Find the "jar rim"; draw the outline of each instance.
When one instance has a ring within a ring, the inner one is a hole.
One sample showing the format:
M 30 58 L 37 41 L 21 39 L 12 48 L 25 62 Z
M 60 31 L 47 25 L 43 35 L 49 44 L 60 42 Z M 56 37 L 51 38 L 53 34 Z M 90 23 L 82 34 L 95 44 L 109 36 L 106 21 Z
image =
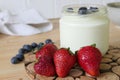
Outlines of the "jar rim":
M 107 6 L 109 7 L 116 8 L 120 8 L 120 2 L 110 2 L 112 3 L 108 3 Z
M 101 15 L 105 15 L 107 12 L 106 6 L 97 4 L 70 4 L 72 5 L 67 5 L 63 7 L 62 11 L 62 15 L 71 16 L 78 16 L 85 17 L 91 15 L 99 15 L 97 14 Z M 96 7 L 100 10 L 99 11 L 91 13 L 92 14 L 88 14 L 82 15 L 78 14 L 78 10 L 73 12 L 67 12 L 67 8 L 78 8 L 79 9 L 81 7 L 88 7 L 86 8 L 92 7 Z

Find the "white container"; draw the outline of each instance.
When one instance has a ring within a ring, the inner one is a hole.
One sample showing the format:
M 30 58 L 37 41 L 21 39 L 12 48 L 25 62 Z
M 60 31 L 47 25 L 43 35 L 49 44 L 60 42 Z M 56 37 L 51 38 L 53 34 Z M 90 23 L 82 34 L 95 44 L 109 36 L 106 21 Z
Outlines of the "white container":
M 62 18 L 61 16 L 60 23 L 60 47 L 66 47 L 66 48 L 70 47 L 70 49 L 74 52 L 80 49 L 81 47 L 93 44 L 95 43 L 97 48 L 99 48 L 102 53 L 102 55 L 104 55 L 108 49 L 109 43 L 109 21 L 107 15 L 106 8 L 102 6 L 94 5 L 72 5 L 68 6 L 65 6 L 63 9 Z M 78 11 L 80 7 L 83 7 L 81 6 L 86 6 L 87 8 L 91 7 L 89 6 L 98 7 L 98 11 L 89 13 L 87 14 L 78 14 Z M 73 8 L 73 10 L 72 11 L 66 10 L 69 8 Z

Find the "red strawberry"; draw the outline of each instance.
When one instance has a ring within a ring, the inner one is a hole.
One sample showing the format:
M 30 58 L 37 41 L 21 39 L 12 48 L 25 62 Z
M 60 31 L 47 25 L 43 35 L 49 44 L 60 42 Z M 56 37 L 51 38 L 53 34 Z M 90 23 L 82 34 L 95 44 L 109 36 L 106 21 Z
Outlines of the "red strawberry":
M 43 49 L 47 49 L 51 52 L 50 53 L 54 54 L 56 52 L 57 48 L 54 44 L 49 43 L 45 45 L 44 44 Z
M 55 54 L 54 55 L 54 62 L 56 70 L 56 72 L 59 77 L 63 77 L 67 76 L 67 75 L 72 67 L 73 67 L 76 62 L 76 57 L 73 53 L 72 55 L 72 52 L 67 49 L 63 48 L 62 48 L 58 50 L 57 50 Z
M 40 60 L 36 63 L 35 62 L 34 69 L 36 73 L 42 75 L 50 77 L 48 76 L 54 76 L 56 74 L 55 67 L 53 60 L 50 60 L 52 59 L 46 56 L 44 56 L 38 59 Z
M 45 55 L 48 55 L 53 57 L 53 54 L 56 52 L 57 48 L 54 44 L 49 44 L 51 43 L 44 45 L 40 50 L 36 52 L 36 57 L 37 59 Z
M 52 58 L 54 56 L 50 53 L 51 52 L 47 50 L 49 49 L 41 49 L 37 52 L 36 53 L 36 59 L 38 59 L 44 56 L 48 56 Z
M 92 46 L 86 46 L 84 47 L 79 50 L 78 50 L 77 54 L 78 60 L 79 65 L 89 74 L 92 76 L 98 76 L 100 72 L 99 73 L 101 58 L 102 58 L 101 53 L 98 49 Z

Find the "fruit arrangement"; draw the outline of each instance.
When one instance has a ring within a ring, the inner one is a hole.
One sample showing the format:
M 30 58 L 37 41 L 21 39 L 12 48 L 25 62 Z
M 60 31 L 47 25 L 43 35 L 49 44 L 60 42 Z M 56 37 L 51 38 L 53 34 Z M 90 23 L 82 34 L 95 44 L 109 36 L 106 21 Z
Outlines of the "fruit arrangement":
M 45 80 L 119 80 L 119 72 L 120 66 L 119 68 L 120 60 L 120 55 L 116 53 L 118 53 L 120 52 L 120 48 L 110 48 L 113 50 L 109 50 L 102 58 L 101 52 L 93 45 L 89 46 L 84 46 L 74 53 L 69 49 L 71 48 L 62 48 L 58 49 L 50 39 L 48 39 L 44 42 L 46 43 L 34 44 L 36 46 L 32 47 L 33 50 L 26 52 L 27 53 L 28 53 L 26 57 L 25 55 L 25 67 L 28 74 L 35 80 L 37 79 L 38 80 L 44 79 Z M 22 51 L 19 50 L 20 54 Z M 40 46 L 38 48 L 38 45 L 42 45 Z M 17 55 L 18 55 L 17 53 L 16 57 L 17 59 Z M 14 57 L 11 59 L 12 60 Z M 37 51 L 36 49 L 37 47 Z M 20 61 L 22 61 L 21 59 Z M 25 53 L 24 54 L 26 55 Z M 19 58 L 18 59 L 19 61 Z
M 94 76 L 98 76 L 99 74 L 100 63 L 102 56 L 101 58 L 101 53 L 98 49 L 93 46 L 86 46 L 79 50 L 78 50 L 76 54 L 75 53 L 73 54 L 71 50 L 70 52 L 70 48 L 62 48 L 58 49 L 53 43 L 49 43 L 45 44 L 45 45 L 41 47 L 41 49 L 37 51 L 35 55 L 36 55 L 37 62 L 34 65 L 34 69 L 37 74 L 41 75 L 48 76 L 48 77 L 57 75 L 57 76 L 61 77 L 65 77 L 67 76 L 74 65 L 77 64 L 77 59 L 79 64 L 79 66 L 83 68 L 83 70 L 85 70 L 89 75 Z

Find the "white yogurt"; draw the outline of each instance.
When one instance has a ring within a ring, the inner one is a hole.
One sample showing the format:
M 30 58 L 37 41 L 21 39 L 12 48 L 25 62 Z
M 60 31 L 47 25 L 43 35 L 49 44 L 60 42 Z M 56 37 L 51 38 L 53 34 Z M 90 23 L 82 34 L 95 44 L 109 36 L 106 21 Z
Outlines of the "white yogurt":
M 73 6 L 68 6 L 64 7 L 63 13 L 61 18 L 60 21 L 60 46 L 63 47 L 70 47 L 70 49 L 74 52 L 80 49 L 81 47 L 93 44 L 95 43 L 97 48 L 99 48 L 103 55 L 105 54 L 108 49 L 109 43 L 109 20 L 108 20 L 106 11 L 105 7 L 97 6 L 98 7 L 98 11 L 97 12 L 93 12 L 89 14 L 85 14 L 85 15 L 78 14 L 78 9 L 82 6 L 71 5 Z M 72 11 L 70 12 L 66 10 L 68 7 L 72 7 L 73 9 L 73 13 Z M 89 7 L 88 5 L 87 7 Z

